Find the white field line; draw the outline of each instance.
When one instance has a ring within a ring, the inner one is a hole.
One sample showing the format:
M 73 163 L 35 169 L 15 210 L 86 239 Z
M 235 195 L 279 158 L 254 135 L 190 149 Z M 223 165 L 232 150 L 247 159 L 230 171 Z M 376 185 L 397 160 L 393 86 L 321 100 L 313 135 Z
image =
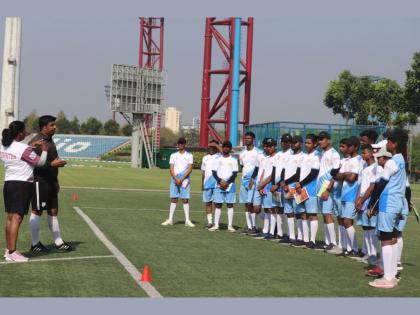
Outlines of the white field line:
M 91 219 L 78 207 L 74 207 L 74 209 L 82 218 L 91 229 L 94 233 L 111 252 L 132 277 L 141 288 L 146 292 L 149 297 L 156 298 L 161 298 L 162 296 L 149 282 L 140 282 L 141 274 L 136 268 L 126 257 L 103 233 Z
M 104 210 L 120 210 L 139 211 L 152 211 L 163 212 L 167 212 L 170 210 L 168 209 L 160 209 L 142 208 L 119 208 L 101 207 L 95 207 L 83 206 L 84 209 Z M 190 210 L 190 212 L 203 213 L 204 215 L 205 211 L 204 208 L 203 210 Z
M 115 256 L 111 255 L 103 255 L 99 256 L 90 256 L 70 257 L 55 258 L 37 259 L 32 259 L 30 258 L 28 262 L 30 263 L 35 262 L 40 262 L 59 261 L 79 260 L 97 259 L 108 258 L 115 258 Z M 5 261 L 4 262 L 0 262 L 0 264 L 16 264 L 19 262 L 15 262 Z

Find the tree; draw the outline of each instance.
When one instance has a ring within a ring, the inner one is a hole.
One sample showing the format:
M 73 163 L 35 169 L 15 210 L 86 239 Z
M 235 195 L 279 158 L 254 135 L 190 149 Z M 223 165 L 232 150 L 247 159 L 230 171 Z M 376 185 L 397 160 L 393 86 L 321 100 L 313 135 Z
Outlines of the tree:
M 39 118 L 36 112 L 36 110 L 33 110 L 25 119 L 24 117 L 25 128 L 26 126 L 26 131 L 30 133 L 35 133 L 39 132 L 39 128 L 38 121 Z
M 160 142 L 161 147 L 168 146 L 176 146 L 176 143 L 178 139 L 178 135 L 174 134 L 170 129 L 166 128 L 162 128 L 160 134 L 161 137 Z
M 118 132 L 120 127 L 118 123 L 111 119 L 109 119 L 109 120 L 105 122 L 103 127 L 104 133 L 105 135 L 109 135 L 114 136 L 118 135 Z
M 121 126 L 120 131 L 121 134 L 125 136 L 131 136 L 132 134 L 132 126 L 128 124 L 124 124 L 126 125 Z
M 72 134 L 80 134 L 80 124 L 78 118 L 74 116 L 72 120 L 69 124 L 69 133 Z
M 58 133 L 64 134 L 68 134 L 69 132 L 70 127 L 70 123 L 65 114 L 63 110 L 60 110 L 57 115 L 56 123 L 58 131 Z
M 86 122 L 82 123 L 81 128 L 81 132 L 82 134 L 97 135 L 101 134 L 102 129 L 103 127 L 102 122 L 101 122 L 97 119 L 93 117 L 89 117 Z
M 188 146 L 193 147 L 198 147 L 199 145 L 200 138 L 199 131 L 196 129 L 182 129 L 181 132 L 181 136 L 186 138 Z
M 417 118 L 420 114 L 420 52 L 416 52 L 413 57 L 411 68 L 410 70 L 406 71 L 405 93 L 405 101 L 406 99 L 405 110 L 408 112 L 412 113 L 410 124 L 417 124 Z

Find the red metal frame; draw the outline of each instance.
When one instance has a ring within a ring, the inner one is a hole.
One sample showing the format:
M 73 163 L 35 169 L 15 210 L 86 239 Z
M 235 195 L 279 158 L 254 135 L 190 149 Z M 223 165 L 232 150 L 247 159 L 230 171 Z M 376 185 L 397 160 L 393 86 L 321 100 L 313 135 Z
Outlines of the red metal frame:
M 231 92 L 233 61 L 233 51 L 234 17 L 217 21 L 215 17 L 207 17 L 205 29 L 203 72 L 201 106 L 200 135 L 200 147 L 207 147 L 210 135 L 210 137 L 219 141 L 230 138 L 230 132 Z M 244 86 L 243 117 L 239 122 L 244 127 L 249 124 L 250 116 L 250 107 L 252 64 L 253 32 L 253 18 L 249 17 L 247 20 L 243 20 L 241 24 L 242 28 L 246 28 L 247 34 L 245 59 L 241 59 L 241 77 L 240 86 Z M 220 51 L 227 61 L 228 67 L 224 69 L 212 69 L 212 49 L 213 39 L 216 41 L 216 46 Z M 211 87 L 212 77 L 221 75 L 224 77 L 224 82 L 219 92 L 212 103 L 211 96 Z M 216 129 L 215 124 L 224 124 L 225 135 L 220 135 Z M 228 38 L 225 38 L 217 28 L 228 27 Z M 219 113 L 222 113 L 222 118 L 216 118 Z
M 159 18 L 151 17 L 148 18 L 140 17 L 139 57 L 139 67 L 163 71 L 164 41 L 164 17 Z M 159 112 L 157 119 L 157 124 L 156 128 L 157 134 L 157 147 L 160 148 L 161 115 Z M 145 117 L 148 134 L 151 138 L 152 133 L 151 130 L 153 118 L 150 114 Z M 153 30 L 159 30 L 159 41 L 157 41 L 155 35 L 157 34 Z

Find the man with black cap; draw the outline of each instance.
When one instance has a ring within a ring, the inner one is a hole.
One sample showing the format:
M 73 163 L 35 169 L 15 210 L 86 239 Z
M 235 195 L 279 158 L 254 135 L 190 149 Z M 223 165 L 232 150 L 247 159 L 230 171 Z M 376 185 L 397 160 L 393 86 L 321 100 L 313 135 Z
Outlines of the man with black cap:
M 217 184 L 214 195 L 215 213 L 214 222 L 214 226 L 208 229 L 211 231 L 218 231 L 222 205 L 226 202 L 228 215 L 228 232 L 235 232 L 233 225 L 233 219 L 234 211 L 233 206 L 236 201 L 235 185 L 235 181 L 238 171 L 238 160 L 230 154 L 232 148 L 232 144 L 229 140 L 222 143 L 222 156 L 215 160 L 213 164 L 213 175 L 216 180 Z
M 324 225 L 325 243 L 326 245 L 325 250 L 331 250 L 337 247 L 335 227 L 333 218 L 334 204 L 334 197 L 332 193 L 334 188 L 334 181 L 333 177 L 338 173 L 340 166 L 340 154 L 331 146 L 331 137 L 329 133 L 325 131 L 321 131 L 318 137 L 318 142 L 322 152 L 320 163 L 320 169 L 317 180 L 317 190 L 319 198 L 319 206 L 324 218 Z
M 171 200 L 169 218 L 161 224 L 164 226 L 173 225 L 173 219 L 179 197 L 182 199 L 185 217 L 185 227 L 194 227 L 195 225 L 190 221 L 189 214 L 190 185 L 190 175 L 192 171 L 193 162 L 193 158 L 192 154 L 186 151 L 186 138 L 180 137 L 177 142 L 178 152 L 172 153 L 170 157 L 170 172 L 171 176 L 170 195 Z
M 271 188 L 271 192 L 277 197 L 275 197 L 276 205 L 275 210 L 276 214 L 277 234 L 276 238 L 283 239 L 283 222 L 286 221 L 284 213 L 284 193 L 283 189 L 279 185 L 281 181 L 281 175 L 288 160 L 293 153 L 291 149 L 292 136 L 287 133 L 281 136 L 281 146 L 282 150 L 276 153 L 273 170 L 272 178 L 273 184 Z

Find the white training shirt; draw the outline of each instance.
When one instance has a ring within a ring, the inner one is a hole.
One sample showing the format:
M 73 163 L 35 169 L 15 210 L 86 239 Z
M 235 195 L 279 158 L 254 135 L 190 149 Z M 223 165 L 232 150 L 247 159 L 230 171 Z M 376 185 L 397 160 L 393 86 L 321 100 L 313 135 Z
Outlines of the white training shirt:
M 174 172 L 176 176 L 180 175 L 183 176 L 183 175 L 187 170 L 189 166 L 193 164 L 193 155 L 190 153 L 186 151 L 182 154 L 178 151 L 179 152 L 172 153 L 170 157 L 170 161 L 169 163 L 170 165 L 174 165 Z
M 302 162 L 304 156 L 303 152 L 301 152 L 297 154 L 292 154 L 288 160 L 285 166 L 285 175 L 284 179 L 286 180 L 293 176 L 295 173 L 296 175 L 297 168 L 301 166 L 301 160 Z
M 374 163 L 369 166 L 365 167 L 362 171 L 361 175 L 359 178 L 360 187 L 360 191 L 361 195 L 363 195 L 369 187 L 370 185 L 375 183 L 379 180 L 382 175 L 383 171 L 383 168 L 379 165 L 376 163 Z
M 281 177 L 282 170 L 284 169 L 287 164 L 290 157 L 292 156 L 293 152 L 290 148 L 289 150 L 285 151 L 280 151 L 276 153 L 276 157 L 274 163 L 274 167 L 276 167 L 275 178 L 275 183 L 277 183 L 280 181 Z
M 33 151 L 31 147 L 25 144 L 15 141 L 13 141 L 11 145 L 7 147 L 1 145 L 0 150 L 0 159 L 4 162 L 5 170 L 5 181 L 18 181 L 33 182 L 33 170 L 41 158 Z
M 258 185 L 263 181 L 270 177 L 271 177 L 273 169 L 274 164 L 276 159 L 276 155 L 275 154 L 271 156 L 265 156 L 261 159 L 259 167 L 258 174 L 256 180 L 256 184 Z
M 227 181 L 233 174 L 233 172 L 238 172 L 238 168 L 239 168 L 237 159 L 230 155 L 227 157 L 221 156 L 218 158 L 214 160 L 213 166 L 213 170 L 216 171 L 218 177 L 225 181 Z
M 299 181 L 301 181 L 307 177 L 310 173 L 312 169 L 319 170 L 320 168 L 320 157 L 319 153 L 315 150 L 313 152 L 309 154 L 305 153 L 303 154 L 300 167 L 300 176 Z
M 331 148 L 328 150 L 323 152 L 321 156 L 320 163 L 320 171 L 317 180 L 317 190 L 319 191 L 320 188 L 324 182 L 328 180 L 328 181 L 332 179 L 332 177 L 330 173 L 332 169 L 336 169 L 340 167 L 340 156 L 337 151 L 333 148 Z
M 208 154 L 203 157 L 202 162 L 201 169 L 204 173 L 204 181 L 203 186 L 204 184 L 204 189 L 211 189 L 215 188 L 216 184 L 216 181 L 212 173 L 213 168 L 213 164 L 215 160 L 221 157 L 221 153 L 217 153 L 213 154 Z
M 245 149 L 240 153 L 239 158 L 239 162 L 242 167 L 243 165 L 242 172 L 242 181 L 244 182 L 245 180 L 246 184 L 248 184 L 255 169 L 255 167 L 259 167 L 259 163 L 262 157 L 264 156 L 262 151 L 255 147 L 253 149 L 249 150 Z

